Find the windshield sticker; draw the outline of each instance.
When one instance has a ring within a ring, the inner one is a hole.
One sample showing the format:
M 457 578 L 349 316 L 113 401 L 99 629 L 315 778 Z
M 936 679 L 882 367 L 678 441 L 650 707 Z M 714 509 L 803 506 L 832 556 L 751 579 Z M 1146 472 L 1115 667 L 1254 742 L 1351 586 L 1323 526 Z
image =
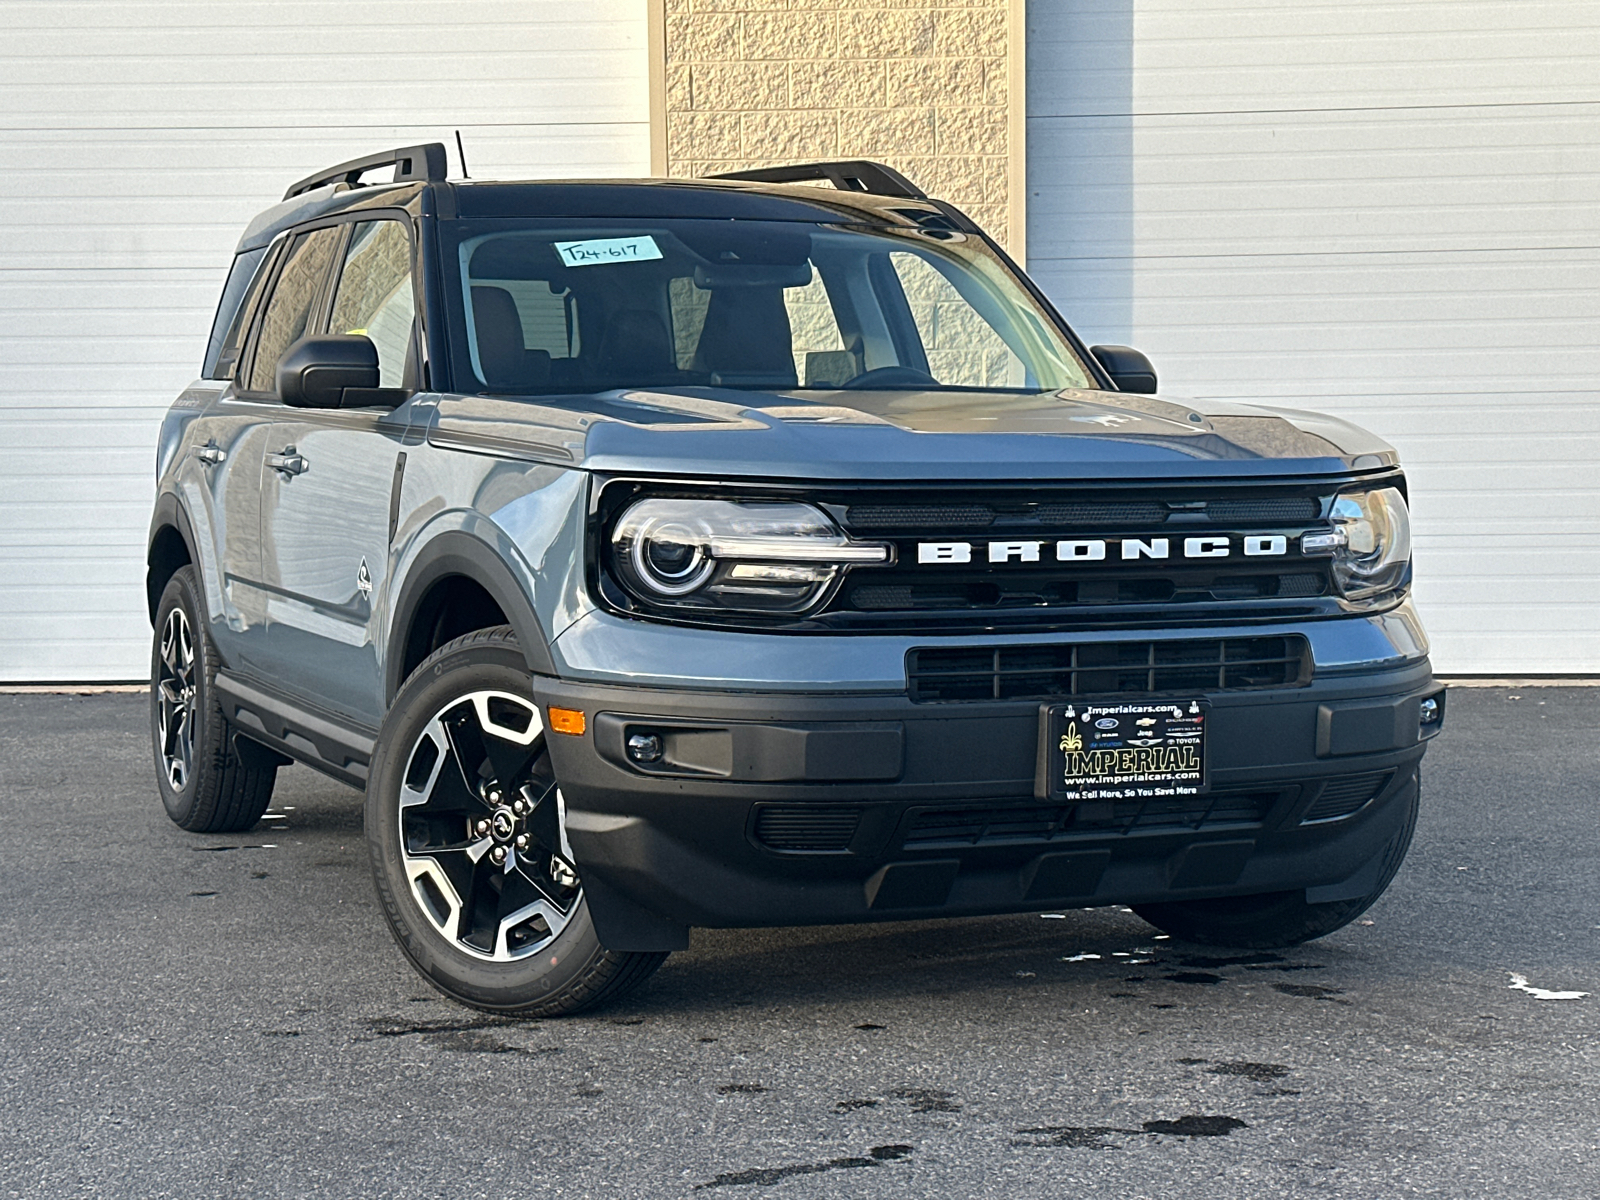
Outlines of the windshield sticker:
M 660 260 L 663 256 L 652 236 L 643 235 L 632 237 L 552 243 L 567 267 L 578 267 L 635 261 Z

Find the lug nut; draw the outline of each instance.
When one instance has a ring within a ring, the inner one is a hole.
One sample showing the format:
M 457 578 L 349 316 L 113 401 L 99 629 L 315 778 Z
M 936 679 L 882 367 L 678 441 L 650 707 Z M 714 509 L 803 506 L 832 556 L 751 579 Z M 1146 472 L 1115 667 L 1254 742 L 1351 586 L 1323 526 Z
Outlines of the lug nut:
M 512 807 L 513 812 L 517 815 L 523 815 L 526 811 L 526 804 L 520 799 L 513 802 Z
M 490 824 L 487 819 L 481 819 L 476 823 L 475 830 L 479 836 L 485 836 L 489 833 Z
M 496 846 L 491 851 L 491 858 L 494 863 L 498 865 L 504 864 L 507 856 L 507 853 L 504 847 Z
M 498 805 L 501 801 L 502 793 L 497 789 L 493 789 L 488 792 L 488 798 L 491 803 Z
M 516 848 L 520 850 L 526 850 L 530 840 L 526 834 L 521 834 L 516 837 L 515 842 Z
M 572 887 L 578 885 L 578 878 L 576 874 L 568 864 L 558 857 L 552 855 L 549 866 L 549 873 L 552 880 L 564 887 Z
M 660 761 L 664 753 L 662 738 L 656 733 L 634 733 L 627 739 L 626 750 L 629 759 L 637 763 L 654 763 Z

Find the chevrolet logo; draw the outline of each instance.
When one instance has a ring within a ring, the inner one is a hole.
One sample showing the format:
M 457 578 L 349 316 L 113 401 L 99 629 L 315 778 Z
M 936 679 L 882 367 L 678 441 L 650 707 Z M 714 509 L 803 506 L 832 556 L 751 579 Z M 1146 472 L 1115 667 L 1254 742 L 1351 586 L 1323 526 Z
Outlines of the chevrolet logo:
M 1232 557 L 1237 539 L 1229 535 L 1207 535 L 1175 539 L 1165 537 L 1061 540 L 1053 543 L 1040 540 L 989 541 L 985 546 L 967 542 L 919 542 L 916 561 L 925 564 L 965 564 L 986 560 L 989 564 L 1041 562 L 1048 553 L 1058 563 L 1104 562 L 1115 551 L 1122 561 L 1165 560 L 1180 556 L 1189 560 Z M 1245 535 L 1237 540 L 1238 547 L 1246 557 L 1274 557 L 1288 554 L 1288 538 L 1283 535 Z M 1178 542 L 1178 554 L 1174 554 L 1174 542 Z

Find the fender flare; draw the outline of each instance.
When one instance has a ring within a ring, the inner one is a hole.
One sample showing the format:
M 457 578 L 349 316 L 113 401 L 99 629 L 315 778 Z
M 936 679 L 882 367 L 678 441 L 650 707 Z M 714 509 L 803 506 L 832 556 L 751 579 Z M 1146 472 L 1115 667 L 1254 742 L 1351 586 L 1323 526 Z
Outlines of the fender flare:
M 157 539 L 165 528 L 173 528 L 183 543 L 190 563 L 199 571 L 202 559 L 196 552 L 197 544 L 192 525 L 186 508 L 177 494 L 171 491 L 162 491 L 157 498 L 147 537 L 146 556 L 147 573 L 146 578 L 147 603 L 150 619 L 153 624 L 160 597 L 152 588 L 149 574 L 152 556 Z M 200 598 L 204 601 L 203 589 Z
M 457 574 L 483 587 L 503 612 L 517 637 L 530 673 L 546 675 L 557 674 L 542 628 L 529 600 L 511 572 L 492 547 L 470 533 L 452 529 L 438 534 L 424 546 L 413 560 L 394 603 L 386 645 L 385 666 L 385 706 L 390 705 L 404 680 L 400 676 L 404 661 L 402 630 L 408 630 L 428 589 L 439 580 Z

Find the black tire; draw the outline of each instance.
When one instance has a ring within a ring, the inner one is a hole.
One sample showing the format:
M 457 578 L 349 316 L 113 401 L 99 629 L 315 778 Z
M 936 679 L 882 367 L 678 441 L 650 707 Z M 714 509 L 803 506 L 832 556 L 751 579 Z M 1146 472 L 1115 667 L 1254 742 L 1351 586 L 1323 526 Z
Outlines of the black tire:
M 1420 775 L 1411 787 L 1409 805 L 1402 824 L 1380 854 L 1381 862 L 1375 887 L 1365 896 L 1348 900 L 1309 904 L 1304 890 L 1245 896 L 1151 904 L 1133 906 L 1133 911 L 1144 920 L 1176 938 L 1208 945 L 1256 949 L 1285 948 L 1324 936 L 1349 924 L 1367 910 L 1388 888 L 1404 860 L 1414 834 L 1420 803 Z
M 615 1000 L 640 985 L 667 958 L 665 953 L 615 953 L 600 945 L 561 831 L 559 798 L 524 657 L 509 626 L 465 634 L 437 650 L 407 679 L 385 719 L 374 754 L 365 807 L 366 837 L 379 899 L 395 941 L 420 974 L 448 997 L 486 1011 L 541 1017 L 572 1014 Z
M 195 567 L 186 564 L 170 578 L 157 607 L 152 658 L 150 709 L 152 745 L 160 794 L 169 818 L 183 829 L 203 833 L 241 832 L 255 825 L 270 802 L 277 771 L 278 756 L 264 749 L 246 762 L 235 743 L 235 730 L 216 701 L 215 678 L 220 663 L 205 622 Z

